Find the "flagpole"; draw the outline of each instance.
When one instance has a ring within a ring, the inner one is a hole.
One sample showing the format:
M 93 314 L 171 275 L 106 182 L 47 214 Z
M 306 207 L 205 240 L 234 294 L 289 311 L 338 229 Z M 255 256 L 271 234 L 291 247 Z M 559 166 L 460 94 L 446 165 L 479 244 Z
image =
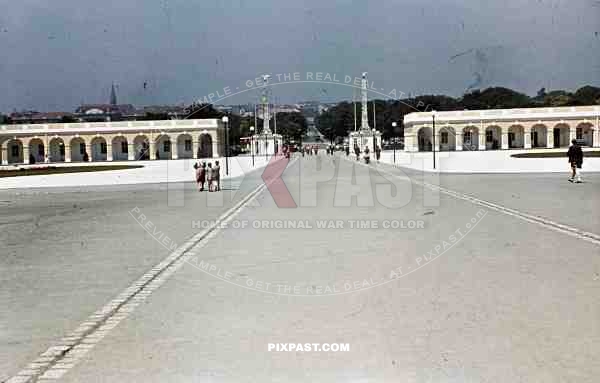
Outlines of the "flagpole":
M 356 102 L 355 97 L 356 99 L 356 90 L 357 89 L 353 88 L 353 96 L 354 114 L 354 121 L 355 133 L 357 130 L 356 111 Z
M 373 125 L 373 129 L 376 129 L 376 117 L 375 104 L 375 100 L 373 100 L 373 119 L 374 117 Z

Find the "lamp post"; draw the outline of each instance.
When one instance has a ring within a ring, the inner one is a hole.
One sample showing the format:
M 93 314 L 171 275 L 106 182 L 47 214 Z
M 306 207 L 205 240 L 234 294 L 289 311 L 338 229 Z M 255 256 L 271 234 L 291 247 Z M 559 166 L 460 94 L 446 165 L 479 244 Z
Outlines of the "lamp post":
M 255 166 L 254 153 L 255 150 L 254 145 L 254 132 L 255 128 L 254 126 L 250 126 L 251 138 L 251 144 L 252 164 L 253 168 Z
M 226 171 L 226 175 L 229 175 L 229 167 L 228 163 L 229 151 L 229 147 L 228 126 L 228 117 L 223 115 L 222 120 L 223 124 L 224 122 L 225 128 L 225 137 L 226 135 L 225 142 L 225 157 Z
M 203 156 L 207 155 L 206 154 L 204 146 L 205 146 L 204 141 L 200 138 L 199 142 L 198 155 L 199 158 L 207 158 Z M 204 136 L 209 134 L 207 129 L 203 129 L 200 137 L 206 137 Z
M 264 134 L 265 140 L 265 149 L 264 147 L 265 153 L 265 159 L 268 159 L 268 136 L 265 132 Z
M 376 150 L 376 130 L 374 127 L 372 130 L 373 146 L 373 154 L 375 154 Z
M 396 122 L 392 122 L 393 134 L 392 141 L 393 139 L 393 159 L 394 165 L 396 162 L 396 149 L 397 139 L 396 134 L 397 124 Z
M 432 138 L 433 146 L 432 144 L 433 162 L 433 169 L 436 169 L 436 165 L 435 148 L 436 148 L 435 141 L 436 134 L 435 133 L 435 116 L 436 112 L 434 109 L 432 112 L 432 121 L 433 133 Z

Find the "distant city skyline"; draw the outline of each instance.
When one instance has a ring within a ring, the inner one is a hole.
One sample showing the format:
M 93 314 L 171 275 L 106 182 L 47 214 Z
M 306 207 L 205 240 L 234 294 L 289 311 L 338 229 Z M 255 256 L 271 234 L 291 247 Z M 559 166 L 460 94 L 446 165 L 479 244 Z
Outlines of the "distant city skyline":
M 557 0 L 482 2 L 471 0 L 440 0 L 436 1 L 388 0 L 383 3 L 353 3 L 346 0 L 328 1 L 307 0 L 300 2 L 265 0 L 238 0 L 233 4 L 212 0 L 194 3 L 181 0 L 169 0 L 142 6 L 132 0 L 123 0 L 105 7 L 88 1 L 60 0 L 51 3 L 33 0 L 25 2 L 4 2 L 0 16 L 0 51 L 4 53 L 0 65 L 0 112 L 27 109 L 46 111 L 71 110 L 82 103 L 107 103 L 113 81 L 120 101 L 136 105 L 185 105 L 227 87 L 234 90 L 264 73 L 323 72 L 355 76 L 366 70 L 371 80 L 380 87 L 410 94 L 444 94 L 455 98 L 470 89 L 503 86 L 532 96 L 539 88 L 573 90 L 585 85 L 596 85 L 600 75 L 600 27 L 598 23 L 600 4 L 591 0 L 572 2 Z M 326 102 L 352 99 L 351 88 L 331 84 L 295 83 L 277 87 L 277 95 L 283 104 L 311 99 Z M 245 104 L 257 97 L 251 91 L 232 97 L 228 104 Z

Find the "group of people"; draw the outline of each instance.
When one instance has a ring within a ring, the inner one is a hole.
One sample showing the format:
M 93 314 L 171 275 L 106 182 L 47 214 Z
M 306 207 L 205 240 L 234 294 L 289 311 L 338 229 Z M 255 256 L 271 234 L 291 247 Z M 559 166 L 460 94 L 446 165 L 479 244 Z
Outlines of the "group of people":
M 364 159 L 366 163 L 370 163 L 370 150 L 368 146 L 366 146 L 363 152 L 364 154 Z M 360 149 L 358 145 L 354 145 L 354 152 L 356 156 L 356 161 L 360 160 L 360 153 L 361 153 Z M 376 160 L 379 161 L 381 156 L 381 148 L 380 146 L 376 146 L 375 151 Z M 350 152 L 349 147 L 346 147 L 346 156 L 349 156 Z
M 318 146 L 316 145 L 311 145 L 313 146 L 307 145 L 300 149 L 304 158 L 305 154 L 312 155 L 317 155 L 318 153 Z
M 196 181 L 200 192 L 204 191 L 206 183 L 209 192 L 217 191 L 221 191 L 220 182 L 220 168 L 219 161 L 215 161 L 215 165 L 214 168 L 210 162 L 207 164 L 204 160 L 200 166 L 197 162 L 193 165 L 196 173 Z

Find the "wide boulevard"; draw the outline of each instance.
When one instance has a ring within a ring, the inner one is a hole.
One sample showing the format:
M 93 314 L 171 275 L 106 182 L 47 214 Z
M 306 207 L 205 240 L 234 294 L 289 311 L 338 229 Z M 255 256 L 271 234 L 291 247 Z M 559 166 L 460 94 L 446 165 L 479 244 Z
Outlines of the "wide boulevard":
M 565 174 L 436 175 L 375 163 L 368 166 L 342 154 L 291 158 L 280 182 L 271 178 L 265 187 L 262 169 L 225 184 L 221 193 L 199 193 L 194 183 L 14 190 L 0 192 L 0 381 L 140 382 L 598 382 L 600 346 L 600 174 L 587 173 L 583 184 L 571 184 Z M 269 344 L 307 344 L 348 344 L 348 351 L 269 351 Z M 275 179 L 287 160 L 279 160 L 266 170 Z

